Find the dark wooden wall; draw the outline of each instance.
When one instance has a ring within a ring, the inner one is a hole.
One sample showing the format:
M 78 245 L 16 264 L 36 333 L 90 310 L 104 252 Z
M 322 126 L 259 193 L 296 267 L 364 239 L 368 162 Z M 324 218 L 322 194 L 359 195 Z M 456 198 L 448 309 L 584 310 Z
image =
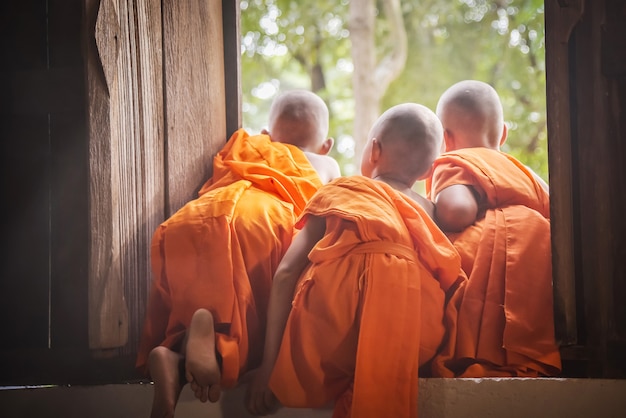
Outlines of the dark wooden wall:
M 156 225 L 192 197 L 210 173 L 212 157 L 241 122 L 238 62 L 239 58 L 238 1 L 226 0 L 25 0 L 0 4 L 0 74 L 3 207 L 2 212 L 2 260 L 0 268 L 0 316 L 4 332 L 0 342 L 0 385 L 39 384 L 89 384 L 139 380 L 133 366 L 151 277 L 149 266 L 149 243 Z
M 87 191 L 88 186 L 85 108 L 86 99 L 80 43 L 81 17 L 81 0 L 25 0 L 17 2 L 2 2 L 0 9 L 0 95 L 1 99 L 0 123 L 2 182 L 2 260 L 0 264 L 0 318 L 3 336 L 0 340 L 0 374 L 3 382 L 18 380 L 15 371 L 22 370 L 34 380 L 52 380 L 55 355 L 76 359 L 76 347 L 85 347 L 87 340 L 87 284 L 84 279 L 87 271 L 87 236 L 88 232 Z
M 548 0 L 546 4 L 546 45 L 549 154 L 555 283 L 556 323 L 565 363 L 564 375 L 626 378 L 626 258 L 626 2 L 622 0 Z

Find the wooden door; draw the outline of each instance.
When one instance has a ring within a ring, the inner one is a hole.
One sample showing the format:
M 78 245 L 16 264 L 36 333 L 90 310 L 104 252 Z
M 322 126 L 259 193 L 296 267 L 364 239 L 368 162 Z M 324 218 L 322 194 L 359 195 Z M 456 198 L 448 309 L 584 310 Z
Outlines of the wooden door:
M 551 213 L 557 337 L 562 344 L 565 375 L 597 377 L 626 377 L 626 304 L 626 196 L 626 6 L 623 0 L 582 0 L 560 1 L 546 1 L 546 45 L 549 160 L 550 165 Z
M 53 379 L 52 374 L 63 371 L 56 356 L 77 358 L 76 347 L 87 347 L 87 293 L 88 175 L 85 109 L 86 98 L 80 49 L 81 4 L 79 0 L 58 1 L 26 0 L 17 2 L 3 2 L 0 8 L 0 50 L 3 56 L 0 71 L 1 101 L 0 120 L 3 195 L 2 216 L 3 245 L 0 266 L 0 316 L 3 332 L 0 344 L 0 373 L 2 383 L 37 382 Z
M 0 345 L 0 385 L 109 383 L 138 379 L 133 366 L 150 282 L 149 245 L 155 227 L 193 196 L 210 173 L 212 157 L 240 123 L 238 60 L 239 53 L 238 2 L 226 0 L 26 0 L 18 2 L 3 2 L 0 11 L 3 35 L 0 40 L 2 104 L 1 113 L 3 187 L 5 200 L 12 203 L 3 205 L 3 258 L 0 283 L 0 307 L 4 330 Z

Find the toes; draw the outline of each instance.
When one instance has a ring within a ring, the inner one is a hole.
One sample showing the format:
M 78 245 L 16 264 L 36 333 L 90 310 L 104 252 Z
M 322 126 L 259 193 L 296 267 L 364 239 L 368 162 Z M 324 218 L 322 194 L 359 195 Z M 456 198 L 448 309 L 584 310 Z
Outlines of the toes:
M 209 387 L 208 393 L 208 397 L 209 401 L 214 403 L 218 401 L 220 397 L 221 393 L 221 386 L 218 384 L 214 384 Z

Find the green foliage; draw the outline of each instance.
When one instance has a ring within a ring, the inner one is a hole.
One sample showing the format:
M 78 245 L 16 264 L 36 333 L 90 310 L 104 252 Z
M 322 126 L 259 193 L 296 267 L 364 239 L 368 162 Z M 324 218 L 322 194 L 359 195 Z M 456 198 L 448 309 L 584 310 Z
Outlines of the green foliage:
M 244 127 L 255 133 L 266 126 L 268 112 L 273 95 L 279 89 L 302 88 L 315 90 L 328 104 L 331 116 L 330 133 L 336 139 L 333 154 L 343 168 L 353 163 L 349 148 L 345 150 L 346 140 L 350 143 L 353 115 L 354 111 L 351 84 L 351 71 L 350 46 L 345 20 L 348 12 L 348 3 L 329 0 L 310 2 L 299 2 L 284 0 L 250 1 L 241 1 L 242 58 L 241 56 Z M 320 67 L 324 76 L 324 85 L 318 89 L 313 89 L 311 74 L 316 64 Z
M 543 0 L 425 0 L 417 2 L 405 0 L 402 4 L 405 24 L 409 41 L 409 53 L 404 72 L 390 86 L 383 98 L 382 109 L 407 101 L 419 102 L 434 109 L 440 94 L 452 84 L 463 79 L 477 79 L 490 83 L 500 93 L 510 134 L 503 150 L 514 155 L 546 179 L 548 171 L 545 90 L 545 53 Z M 265 126 L 269 104 L 276 90 L 295 87 L 313 89 L 314 66 L 322 69 L 324 86 L 316 92 L 328 102 L 331 112 L 331 134 L 337 139 L 333 155 L 339 160 L 345 174 L 355 173 L 358 163 L 353 153 L 351 137 L 353 111 L 350 47 L 347 19 L 349 1 L 314 0 L 241 0 L 242 55 L 242 79 L 244 110 L 244 126 L 254 132 Z M 379 0 L 376 32 L 378 53 L 380 57 L 386 52 L 384 40 L 389 28 Z

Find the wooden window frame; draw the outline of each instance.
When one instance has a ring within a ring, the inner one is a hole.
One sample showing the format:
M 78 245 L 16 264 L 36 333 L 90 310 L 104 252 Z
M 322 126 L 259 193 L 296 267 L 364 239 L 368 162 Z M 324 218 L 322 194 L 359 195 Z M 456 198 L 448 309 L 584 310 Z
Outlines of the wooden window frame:
M 241 124 L 239 4 L 238 0 L 162 0 L 78 0 L 83 8 L 83 29 L 86 123 L 77 125 L 76 131 L 88 137 L 87 158 L 74 168 L 88 176 L 75 199 L 76 229 L 71 237 L 79 243 L 66 248 L 81 258 L 60 273 L 51 272 L 56 284 L 52 292 L 52 347 L 3 351 L 0 357 L 0 385 L 67 384 L 99 384 L 141 380 L 133 368 L 150 281 L 149 246 L 154 228 L 192 197 L 210 173 L 212 156 Z M 626 306 L 620 298 L 626 293 L 626 244 L 626 199 L 620 191 L 626 188 L 626 141 L 622 140 L 626 113 L 626 27 L 619 0 L 546 0 L 546 85 L 556 328 L 568 375 L 584 377 L 623 377 L 626 373 L 623 353 L 626 348 Z M 191 50 L 201 50 L 222 58 L 222 68 L 199 54 L 182 54 Z M 196 31 L 193 37 L 166 36 L 184 28 Z M 65 238 L 62 231 L 53 234 L 52 245 Z M 53 199 L 53 210 L 61 210 L 65 202 Z M 74 292 L 63 289 L 63 285 L 76 286 Z M 190 92 L 189 85 L 203 86 Z M 69 223 L 66 214 L 61 226 Z M 57 88 L 52 94 L 63 96 Z

